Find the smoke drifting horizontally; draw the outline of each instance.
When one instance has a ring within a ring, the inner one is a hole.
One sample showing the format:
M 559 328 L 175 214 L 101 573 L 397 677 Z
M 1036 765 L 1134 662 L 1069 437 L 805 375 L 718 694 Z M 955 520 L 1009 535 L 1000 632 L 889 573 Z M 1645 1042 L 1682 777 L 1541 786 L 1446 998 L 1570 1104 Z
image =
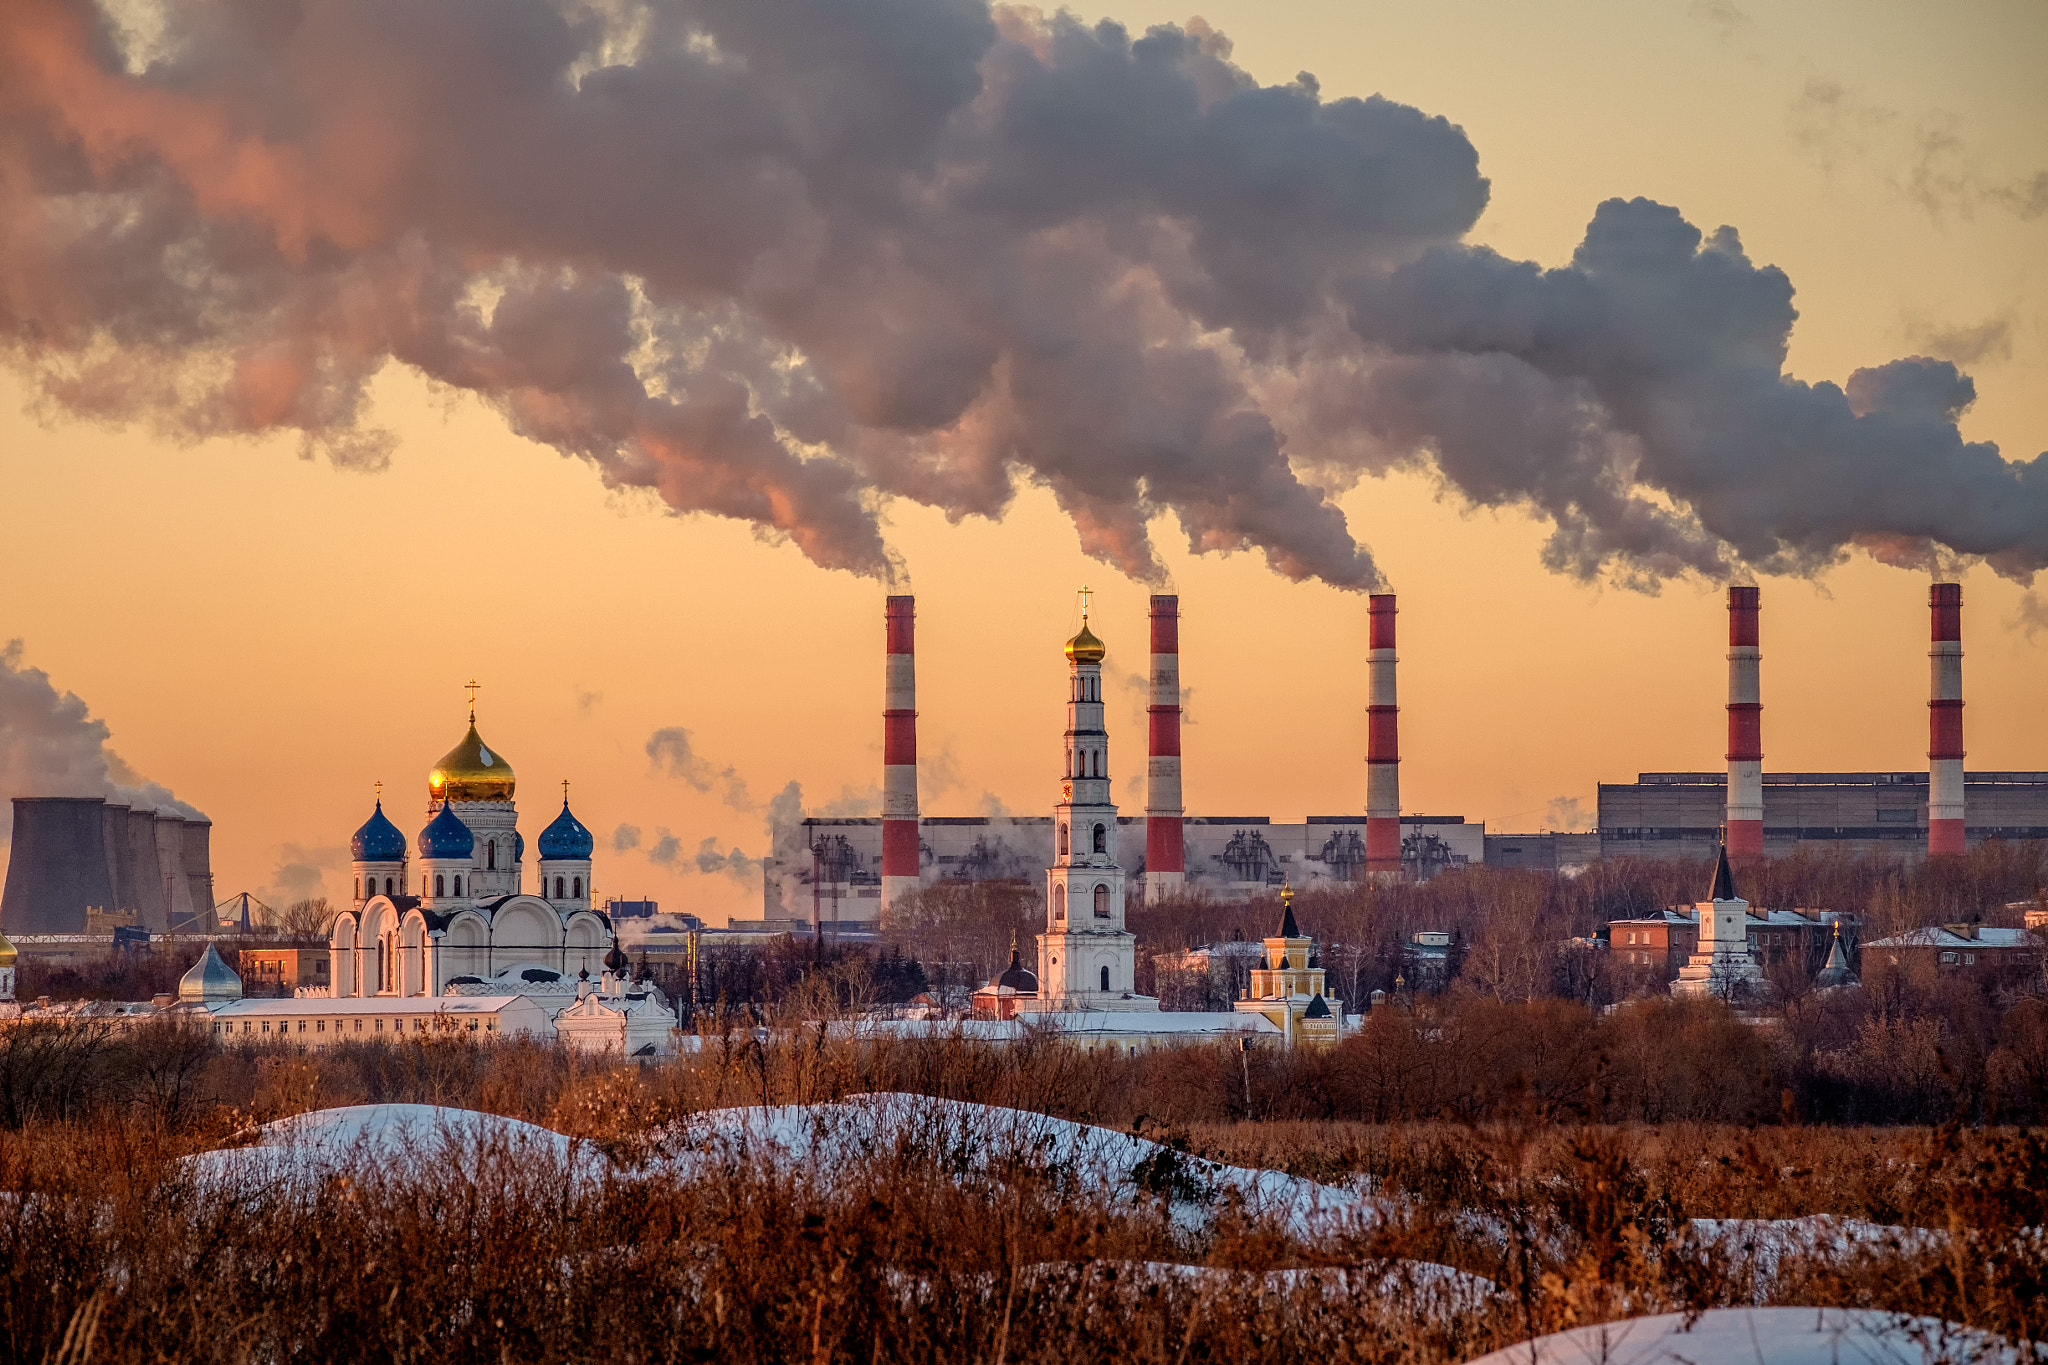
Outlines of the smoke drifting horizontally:
M 1200 22 L 1147 32 L 964 0 L 304 0 L 287 7 L 180 0 L 123 4 L 118 22 L 86 0 L 12 0 L 0 9 L 0 351 L 62 412 L 149 423 L 177 437 L 292 432 L 340 465 L 378 468 L 393 439 L 364 425 L 368 381 L 393 360 L 491 403 L 517 432 L 594 465 L 609 485 L 653 488 L 673 510 L 740 518 L 830 568 L 894 577 L 880 515 L 898 497 L 963 516 L 1001 517 L 1021 481 L 1049 487 L 1090 553 L 1141 579 L 1162 576 L 1146 525 L 1170 511 L 1197 552 L 1259 549 L 1279 574 L 1365 590 L 1382 578 L 1328 493 L 1364 475 L 1422 463 L 1475 503 L 1526 507 L 1554 523 L 1550 567 L 1650 587 L 1671 574 L 1815 570 L 1859 543 L 1906 561 L 1971 554 L 2022 580 L 2048 564 L 2048 457 L 2018 466 L 1956 432 L 1970 382 L 1944 361 L 1900 360 L 1832 386 L 1784 376 L 1792 285 L 1746 259 L 1732 229 L 1703 235 L 1671 209 L 1641 201 L 1602 204 L 1572 264 L 1550 272 L 1460 244 L 1488 200 L 1475 148 L 1452 123 L 1379 98 L 1323 100 L 1313 78 L 1260 87 Z

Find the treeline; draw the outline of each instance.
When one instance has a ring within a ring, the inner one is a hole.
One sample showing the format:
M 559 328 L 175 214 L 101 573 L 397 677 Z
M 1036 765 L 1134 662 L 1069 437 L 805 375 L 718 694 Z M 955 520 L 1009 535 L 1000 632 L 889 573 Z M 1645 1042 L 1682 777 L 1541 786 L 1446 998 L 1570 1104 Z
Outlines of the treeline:
M 417 1101 L 483 1109 L 558 1127 L 635 1122 L 737 1104 L 805 1103 L 888 1089 L 1034 1110 L 1112 1126 L 1298 1122 L 1877 1124 L 2048 1124 L 2048 1003 L 2036 996 L 2000 1003 L 1956 980 L 1812 998 L 1763 1027 L 1716 1003 L 1646 999 L 1608 1012 L 1556 999 L 1505 1003 L 1468 991 L 1404 1000 L 1371 1012 L 1356 1031 L 1331 1048 L 1183 1048 L 1134 1053 L 1083 1050 L 1050 1034 L 996 1046 L 943 1030 L 913 1038 L 861 1033 L 858 1015 L 832 1016 L 856 969 L 842 964 L 775 1006 L 706 1016 L 683 1056 L 635 1068 L 539 1043 L 474 1044 L 461 1037 L 303 1052 L 286 1046 L 220 1045 L 210 1034 L 163 1020 L 124 1030 L 102 1023 L 22 1023 L 0 1030 L 0 1128 L 108 1114 L 146 1114 L 168 1128 L 204 1127 L 341 1104 Z M 592 1076 L 627 1075 L 632 1103 L 602 1099 L 595 1119 L 580 1118 Z

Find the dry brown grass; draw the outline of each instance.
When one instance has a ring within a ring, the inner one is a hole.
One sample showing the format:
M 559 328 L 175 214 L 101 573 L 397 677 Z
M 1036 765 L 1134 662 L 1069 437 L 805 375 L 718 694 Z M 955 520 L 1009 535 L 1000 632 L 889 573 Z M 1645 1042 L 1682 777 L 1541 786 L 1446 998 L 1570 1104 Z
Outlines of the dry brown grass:
M 1252 1119 L 1243 1118 L 1243 1058 L 1198 1050 L 1136 1057 L 1087 1056 L 1051 1039 L 999 1051 L 950 1040 L 856 1046 L 811 1029 L 714 1034 L 697 1055 L 648 1067 L 579 1058 L 553 1047 L 450 1039 L 313 1054 L 256 1048 L 219 1051 L 167 1030 L 90 1038 L 11 1030 L 0 1043 L 19 1118 L 0 1129 L 0 1357 L 25 1360 L 878 1361 L 1454 1361 L 1565 1324 L 1754 1301 L 1854 1304 L 1934 1314 L 2033 1339 L 2048 1335 L 2043 1246 L 2029 1230 L 2048 1225 L 2048 1140 L 2007 1129 L 1584 1123 L 1542 1102 L 1534 1080 L 1475 1123 L 1303 1117 L 1290 1093 L 1340 1094 L 1336 1055 L 1255 1056 Z M 270 1118 L 344 1103 L 414 1101 L 477 1109 L 542 1123 L 630 1159 L 674 1117 L 722 1106 L 822 1101 L 880 1089 L 908 1091 L 1093 1119 L 1220 1160 L 1367 1187 L 1392 1200 L 1386 1221 L 1310 1245 L 1228 1211 L 1194 1234 L 1151 1204 L 1099 1207 L 1026 1162 L 967 1179 L 932 1152 L 890 1152 L 828 1190 L 744 1165 L 690 1180 L 641 1173 L 581 1186 L 544 1162 L 487 1156 L 467 1178 L 432 1163 L 373 1164 L 315 1187 L 229 1194 L 194 1187 L 177 1162 Z M 1941 1242 L 1761 1263 L 1738 1246 L 1705 1244 L 1689 1230 L 1693 1218 L 1782 1218 L 1825 1213 L 1942 1231 Z M 1502 1292 L 1489 1303 L 1419 1310 L 1420 1296 L 1270 1284 L 1266 1271 L 1306 1267 L 1395 1267 L 1420 1259 L 1488 1277 Z M 1220 1273 L 1197 1281 L 1132 1269 L 1150 1260 L 1202 1264 Z

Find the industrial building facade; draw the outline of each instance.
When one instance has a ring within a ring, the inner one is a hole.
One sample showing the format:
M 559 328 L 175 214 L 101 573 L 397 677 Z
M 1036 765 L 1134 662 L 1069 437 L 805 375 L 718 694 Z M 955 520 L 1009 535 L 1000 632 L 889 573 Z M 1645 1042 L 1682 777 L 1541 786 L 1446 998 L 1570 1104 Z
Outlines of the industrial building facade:
M 1183 869 L 1169 887 L 1176 892 L 1239 900 L 1276 891 L 1286 881 L 1298 888 L 1366 880 L 1366 819 L 1362 815 L 1313 816 L 1301 823 L 1278 823 L 1265 816 L 1179 816 Z M 881 916 L 883 822 L 874 818 L 817 818 L 776 828 L 764 873 L 764 920 L 871 925 Z M 1054 819 L 1046 817 L 922 817 L 918 823 L 918 885 L 1008 878 L 1037 884 L 1055 857 Z M 1403 869 L 1416 877 L 1485 861 L 1485 826 L 1457 817 L 1401 817 Z M 1118 816 L 1124 847 L 1143 846 L 1145 817 Z M 1142 863 L 1132 877 L 1144 894 L 1152 894 Z
M 1925 856 L 1929 840 L 1929 773 L 1908 771 L 1873 773 L 1767 773 L 1762 776 L 1762 853 L 1770 857 L 1784 857 L 1803 849 L 1839 849 L 1855 854 L 1885 853 L 1910 858 Z M 1597 799 L 1600 857 L 1705 858 L 1713 856 L 1727 808 L 1727 775 L 1719 772 L 1642 773 L 1634 784 L 1600 784 Z M 1989 839 L 2048 840 L 2048 772 L 1975 772 L 1964 775 L 1966 845 L 1972 848 Z

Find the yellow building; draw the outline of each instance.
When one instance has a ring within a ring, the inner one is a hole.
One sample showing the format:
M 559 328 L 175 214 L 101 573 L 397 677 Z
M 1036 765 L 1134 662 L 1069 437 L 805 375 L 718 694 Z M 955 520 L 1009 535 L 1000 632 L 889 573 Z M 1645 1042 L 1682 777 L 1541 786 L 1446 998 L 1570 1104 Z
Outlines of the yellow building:
M 1289 1048 L 1300 1042 L 1332 1043 L 1343 1034 L 1343 1002 L 1328 991 L 1324 969 L 1317 964 L 1314 939 L 1300 932 L 1292 907 L 1292 885 L 1283 885 L 1280 894 L 1284 914 L 1278 935 L 1263 940 L 1264 954 L 1261 964 L 1251 970 L 1249 991 L 1233 1006 L 1237 1012 L 1265 1015 L 1280 1030 Z

